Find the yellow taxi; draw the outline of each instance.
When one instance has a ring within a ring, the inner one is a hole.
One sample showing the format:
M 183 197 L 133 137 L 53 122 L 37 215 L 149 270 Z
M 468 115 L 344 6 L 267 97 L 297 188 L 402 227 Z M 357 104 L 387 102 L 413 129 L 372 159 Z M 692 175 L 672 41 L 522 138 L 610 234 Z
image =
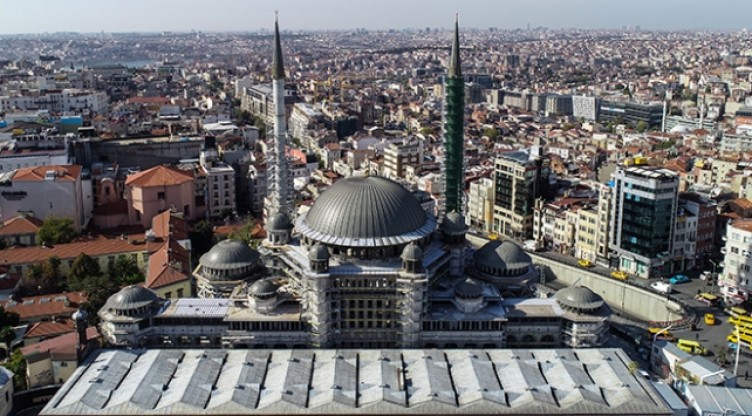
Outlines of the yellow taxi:
M 708 313 L 704 315 L 704 320 L 705 324 L 710 326 L 715 325 L 715 318 L 714 314 L 710 313 Z
M 594 265 L 590 260 L 584 259 L 579 259 L 578 261 L 578 265 L 586 268 L 593 267 Z
M 623 271 L 619 271 L 621 270 L 617 271 L 613 271 L 611 272 L 611 276 L 615 279 L 623 281 L 626 281 L 628 278 L 628 273 Z

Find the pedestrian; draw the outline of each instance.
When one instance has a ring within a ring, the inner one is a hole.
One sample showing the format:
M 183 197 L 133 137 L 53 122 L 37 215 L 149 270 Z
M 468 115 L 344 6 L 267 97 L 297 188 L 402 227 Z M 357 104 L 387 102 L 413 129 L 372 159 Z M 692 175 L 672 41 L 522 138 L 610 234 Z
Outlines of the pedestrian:
M 749 374 L 748 370 L 745 370 L 745 381 L 748 380 Z
M 699 332 L 696 332 L 695 335 L 696 341 L 699 341 Z

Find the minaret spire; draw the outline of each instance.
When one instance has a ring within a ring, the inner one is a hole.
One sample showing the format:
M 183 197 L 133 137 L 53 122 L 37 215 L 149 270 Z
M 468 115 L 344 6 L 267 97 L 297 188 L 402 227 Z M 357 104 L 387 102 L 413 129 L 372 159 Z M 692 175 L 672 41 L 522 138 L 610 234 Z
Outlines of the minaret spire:
M 272 91 L 274 110 L 274 124 L 273 135 L 268 147 L 267 156 L 268 205 L 264 207 L 265 215 L 267 219 L 272 215 L 280 213 L 289 217 L 292 213 L 292 185 L 289 180 L 286 152 L 287 142 L 287 132 L 285 98 L 285 76 L 279 31 L 278 18 L 275 11 L 275 28 L 272 73 Z
M 461 68 L 461 63 L 459 51 L 460 47 L 459 42 L 459 34 L 458 17 L 458 14 L 455 15 L 455 26 L 454 35 L 451 53 L 450 65 L 448 69 L 448 77 L 462 77 Z
M 445 90 L 443 127 L 444 143 L 444 158 L 442 168 L 442 173 L 444 181 L 444 196 L 439 207 L 439 216 L 454 211 L 463 213 L 462 205 L 464 189 L 464 81 L 461 72 L 458 17 L 456 16 L 451 56 L 444 83 Z
M 275 10 L 275 23 L 274 46 L 273 58 L 272 73 L 272 79 L 284 79 L 285 77 L 284 67 L 282 54 L 280 37 L 277 12 Z

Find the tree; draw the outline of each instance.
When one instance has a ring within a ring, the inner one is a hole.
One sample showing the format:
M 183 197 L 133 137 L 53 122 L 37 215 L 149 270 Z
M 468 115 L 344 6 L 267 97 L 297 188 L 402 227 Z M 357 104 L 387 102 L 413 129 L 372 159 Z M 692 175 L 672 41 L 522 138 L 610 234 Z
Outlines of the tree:
M 26 360 L 19 348 L 13 352 L 10 360 L 2 365 L 14 373 L 13 382 L 15 391 L 25 390 L 27 388 L 26 377 Z
M 88 277 L 82 283 L 82 290 L 86 293 L 87 299 L 80 307 L 88 313 L 89 325 L 95 325 L 99 323 L 98 312 L 105 304 L 109 297 L 116 293 L 120 287 L 116 281 L 108 276 L 100 274 Z
M 36 263 L 31 265 L 22 278 L 21 289 L 23 293 L 30 294 L 46 294 L 57 293 L 62 290 L 60 271 L 61 260 L 57 257 L 53 256 L 42 262 Z
M 645 121 L 639 121 L 636 125 L 636 130 L 641 133 L 647 130 L 649 126 L 648 125 Z
M 11 346 L 11 342 L 15 339 L 15 332 L 14 327 L 19 324 L 19 315 L 13 312 L 9 312 L 5 310 L 1 305 L 0 308 L 0 341 L 6 344 L 7 350 L 5 351 L 10 351 Z
M 84 253 L 80 253 L 75 259 L 68 273 L 67 279 L 70 290 L 86 291 L 85 287 L 91 277 L 97 277 L 102 275 L 99 264 L 96 260 Z
M 191 242 L 192 254 L 195 265 L 199 257 L 211 249 L 214 243 L 213 225 L 209 222 L 205 220 L 201 220 L 193 226 L 189 236 Z
M 499 137 L 499 131 L 495 128 L 491 127 L 487 127 L 483 129 L 483 135 L 487 137 L 493 141 Z
M 69 218 L 51 216 L 44 220 L 37 233 L 37 240 L 42 244 L 57 244 L 68 243 L 78 236 L 73 226 L 73 221 Z
M 249 219 L 243 227 L 232 232 L 228 235 L 228 239 L 238 240 L 242 241 L 248 245 L 253 245 L 255 242 L 252 237 L 253 233 L 254 224 L 252 219 Z
M 126 286 L 143 282 L 145 277 L 141 270 L 139 268 L 136 259 L 131 256 L 121 254 L 116 257 L 114 261 L 108 264 L 107 271 L 107 276 L 113 281 L 117 282 L 118 286 Z

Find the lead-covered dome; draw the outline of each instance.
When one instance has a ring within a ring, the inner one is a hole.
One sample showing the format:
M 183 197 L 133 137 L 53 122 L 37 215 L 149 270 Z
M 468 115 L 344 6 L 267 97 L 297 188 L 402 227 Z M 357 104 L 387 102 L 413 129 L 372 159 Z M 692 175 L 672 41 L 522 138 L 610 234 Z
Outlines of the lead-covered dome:
M 356 247 L 376 247 L 402 244 L 419 239 L 431 233 L 435 227 L 435 219 L 426 212 L 415 197 L 407 190 L 396 182 L 380 177 L 352 177 L 340 180 L 322 194 L 307 213 L 299 217 L 296 227 L 303 235 L 313 240 L 332 245 Z
M 289 216 L 281 212 L 271 215 L 266 224 L 267 230 L 285 230 L 290 229 L 292 225 Z
M 200 257 L 200 262 L 201 266 L 208 269 L 221 270 L 229 270 L 241 268 L 255 264 L 259 261 L 260 257 L 259 253 L 252 249 L 245 243 L 238 240 L 227 239 L 221 241 L 213 246 L 209 251 Z
M 577 286 L 570 286 L 559 290 L 554 294 L 555 298 L 560 305 L 566 308 L 578 311 L 591 311 L 600 308 L 604 302 L 600 296 L 587 287 Z
M 480 270 L 487 273 L 498 276 L 509 275 L 516 275 L 525 273 L 532 262 L 530 256 L 526 253 L 515 243 L 508 241 L 495 240 L 487 243 L 474 253 L 474 259 L 476 267 Z
M 159 297 L 152 291 L 140 286 L 132 285 L 124 288 L 110 297 L 106 302 L 105 309 L 124 310 L 138 309 L 151 304 Z

